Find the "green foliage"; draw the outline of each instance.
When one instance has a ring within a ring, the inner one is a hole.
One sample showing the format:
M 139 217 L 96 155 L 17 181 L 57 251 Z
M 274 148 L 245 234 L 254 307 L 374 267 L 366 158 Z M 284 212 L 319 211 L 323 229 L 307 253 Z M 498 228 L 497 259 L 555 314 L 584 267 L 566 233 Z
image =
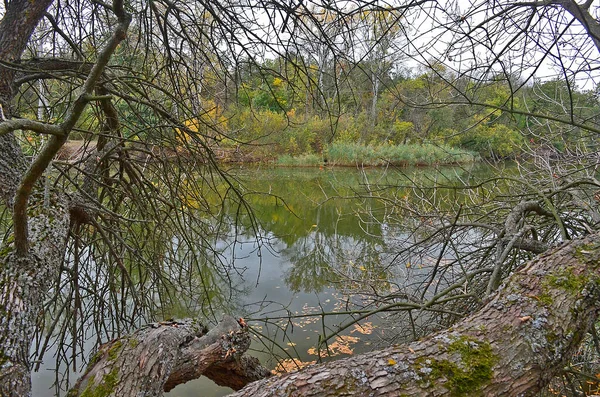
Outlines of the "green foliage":
M 414 132 L 414 124 L 409 121 L 395 120 L 392 126 L 393 133 L 389 140 L 396 144 L 402 144 L 406 142 L 410 136 L 412 136 Z
M 313 154 L 306 154 L 295 157 L 288 155 L 283 155 L 278 158 L 276 164 L 282 166 L 318 166 L 323 164 L 323 159 L 321 155 Z
M 25 155 L 30 156 L 34 156 L 38 154 L 41 150 L 47 138 L 39 134 L 34 133 L 29 131 L 23 131 L 15 135 Z
M 417 146 L 430 142 L 445 142 L 444 152 L 458 148 L 475 152 L 482 157 L 496 159 L 515 158 L 530 150 L 553 148 L 560 152 L 594 145 L 590 137 L 584 137 L 578 128 L 538 118 L 511 114 L 510 109 L 561 118 L 565 111 L 564 99 L 572 97 L 577 118 L 583 123 L 594 123 L 593 115 L 598 111 L 598 105 L 592 94 L 578 91 L 561 81 L 548 81 L 521 88 L 522 96 L 514 95 L 505 76 L 497 76 L 486 81 L 472 81 L 467 78 L 458 79 L 439 64 L 414 77 L 399 77 L 381 76 L 386 83 L 378 93 L 377 109 L 374 115 L 372 90 L 361 71 L 342 68 L 345 78 L 338 86 L 328 87 L 329 81 L 317 82 L 320 65 L 312 65 L 308 75 L 297 70 L 301 60 L 274 59 L 265 61 L 263 66 L 248 67 L 240 71 L 241 80 L 234 96 L 236 103 L 225 104 L 227 139 L 220 141 L 222 147 L 236 147 L 242 143 L 252 143 L 252 158 L 270 161 L 285 155 L 280 164 L 313 163 L 317 157 L 300 158 L 305 155 L 320 155 L 339 160 L 338 164 L 353 164 L 363 160 L 368 164 L 429 164 L 451 162 L 451 156 L 462 156 L 461 152 L 441 154 L 431 149 Z M 473 104 L 468 106 L 455 103 L 458 86 Z M 363 70 L 370 70 L 372 60 L 364 59 Z M 399 145 L 414 145 L 409 149 L 399 149 Z M 452 86 L 445 81 L 455 81 Z
M 347 143 L 333 143 L 328 149 L 326 154 L 330 164 L 351 166 L 358 165 L 376 166 L 381 165 L 424 165 L 443 164 L 462 163 L 475 161 L 477 157 L 473 154 L 466 151 L 445 146 L 437 146 L 429 144 L 419 145 L 391 145 L 387 144 L 381 145 L 363 145 Z
M 503 124 L 486 125 L 482 124 L 468 132 L 458 134 L 449 140 L 450 145 L 456 145 L 469 150 L 477 152 L 483 157 L 502 158 L 508 158 L 513 157 L 521 153 L 525 141 L 523 136 L 518 132 Z
M 231 136 L 237 142 L 246 143 L 256 145 L 256 149 L 264 156 L 268 156 L 268 153 L 272 153 L 272 148 L 260 148 L 262 146 L 275 144 L 277 139 L 281 139 L 281 135 L 288 127 L 288 121 L 284 114 L 268 110 L 254 111 L 250 108 L 240 109 L 236 108 L 231 110 L 228 119 L 228 127 L 232 131 Z
M 357 121 L 358 117 L 350 116 L 341 117 L 338 123 L 338 127 L 333 140 L 336 143 L 355 143 L 360 141 L 362 128 L 367 117 L 362 117 L 362 120 L 358 120 Z

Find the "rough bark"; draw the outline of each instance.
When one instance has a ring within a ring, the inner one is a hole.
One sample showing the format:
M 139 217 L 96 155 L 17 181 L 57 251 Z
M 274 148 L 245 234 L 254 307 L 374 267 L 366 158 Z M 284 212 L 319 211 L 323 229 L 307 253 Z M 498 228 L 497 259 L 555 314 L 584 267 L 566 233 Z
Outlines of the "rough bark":
M 64 256 L 64 244 L 68 223 L 66 219 L 65 202 L 55 196 L 51 204 L 41 213 L 35 214 L 35 221 L 31 223 L 29 233 L 33 241 L 30 252 L 20 256 L 15 255 L 14 244 L 10 241 L 4 241 L 0 252 L 0 396 L 25 396 L 29 394 L 30 386 L 29 350 L 44 296 L 56 271 Z M 33 1 L 25 0 L 17 0 L 6 3 L 6 9 L 0 24 L 0 122 L 5 122 L 4 118 L 12 115 L 10 105 L 14 92 L 13 82 L 16 70 L 5 66 L 19 60 L 33 31 L 52 0 Z M 28 167 L 26 160 L 14 137 L 9 134 L 0 134 L 0 196 L 6 206 L 13 207 L 14 196 Z
M 250 345 L 250 339 L 247 328 L 239 324 L 234 318 L 226 316 L 218 325 L 209 332 L 201 325 L 193 320 L 175 321 L 151 324 L 131 335 L 103 345 L 95 356 L 85 373 L 71 392 L 71 396 L 88 395 L 97 395 L 100 391 L 102 396 L 159 396 L 181 383 L 206 375 L 214 380 L 219 384 L 239 389 L 250 382 L 260 379 L 268 375 L 269 371 L 262 367 L 257 359 L 244 355 Z
M 5 66 L 19 61 L 30 37 L 52 0 L 31 1 L 27 0 L 16 0 L 8 3 L 5 12 L 0 21 L 0 116 L 0 123 L 6 117 L 11 117 L 12 113 L 10 106 L 14 93 L 14 79 L 16 72 L 15 68 Z M 27 169 L 27 162 L 13 136 L 0 134 L 0 152 L 3 154 L 0 159 L 0 196 L 8 206 L 12 206 L 13 197 L 18 187 L 18 182 Z
M 0 255 L 0 396 L 29 396 L 31 387 L 30 376 L 31 366 L 29 354 L 34 333 L 38 326 L 45 295 L 59 275 L 71 222 L 69 201 L 64 192 L 55 192 L 49 200 L 42 200 L 38 182 L 80 117 L 89 102 L 96 99 L 92 96 L 96 86 L 115 49 L 125 37 L 131 18 L 124 10 L 121 0 L 114 0 L 113 10 L 118 20 L 111 38 L 99 54 L 82 87 L 79 95 L 60 124 L 48 124 L 17 119 L 0 120 L 0 147 L 3 153 L 0 162 L 0 195 L 7 206 L 13 208 L 13 235 L 1 243 Z M 3 66 L 19 59 L 32 32 L 51 1 L 17 1 L 8 2 L 7 10 L 0 22 L 0 103 L 7 109 L 13 94 L 14 70 Z M 11 132 L 17 129 L 31 127 L 34 131 L 53 135 L 33 162 L 27 167 L 24 156 Z M 36 196 L 35 205 L 29 200 Z
M 16 72 L 14 68 L 4 66 L 3 63 L 11 63 L 16 62 L 20 59 L 35 28 L 53 0 L 14 0 L 6 3 L 7 5 L 5 12 L 0 22 L 0 104 L 3 108 L 5 116 L 11 115 L 10 104 L 14 94 L 14 89 L 13 85 Z
M 67 204 L 61 197 L 54 195 L 50 201 L 49 207 L 32 219 L 29 232 L 32 243 L 28 254 L 21 257 L 16 255 L 14 243 L 9 242 L 0 249 L 0 396 L 28 396 L 30 391 L 30 374 L 29 351 L 42 309 L 46 293 L 52 286 L 64 257 L 65 246 L 69 225 Z
M 483 309 L 450 328 L 419 341 L 307 368 L 302 371 L 253 383 L 233 395 L 258 397 L 275 396 L 399 396 L 425 395 L 430 396 L 457 395 L 514 396 L 535 395 L 565 365 L 576 350 L 589 327 L 597 318 L 600 308 L 600 243 L 597 234 L 584 239 L 571 242 L 542 255 L 520 269 L 493 295 Z

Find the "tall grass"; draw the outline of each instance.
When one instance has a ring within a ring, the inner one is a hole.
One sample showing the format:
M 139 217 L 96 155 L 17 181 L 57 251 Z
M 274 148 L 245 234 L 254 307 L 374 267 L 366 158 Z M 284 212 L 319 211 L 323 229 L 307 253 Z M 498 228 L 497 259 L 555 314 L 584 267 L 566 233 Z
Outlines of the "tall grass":
M 325 160 L 329 165 L 346 166 L 354 166 L 359 165 L 370 166 L 393 165 L 407 166 L 422 165 L 469 163 L 478 160 L 478 155 L 467 151 L 451 147 L 428 144 L 390 145 L 362 145 L 354 143 L 332 143 L 324 152 L 322 156 L 314 155 L 307 155 L 294 157 L 290 156 L 281 156 L 277 163 L 281 165 L 315 165 L 322 164 Z

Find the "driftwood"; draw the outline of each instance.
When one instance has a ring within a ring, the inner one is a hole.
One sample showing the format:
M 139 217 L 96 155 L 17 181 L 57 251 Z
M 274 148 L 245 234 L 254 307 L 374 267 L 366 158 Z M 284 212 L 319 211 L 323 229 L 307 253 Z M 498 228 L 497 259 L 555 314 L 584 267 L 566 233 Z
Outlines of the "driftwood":
M 547 384 L 567 363 L 600 311 L 600 243 L 596 234 L 555 248 L 531 261 L 510 277 L 481 310 L 452 327 L 415 342 L 309 367 L 298 372 L 265 379 L 250 384 L 232 396 L 363 396 L 466 395 L 509 396 L 533 395 Z M 77 389 L 80 394 L 87 389 L 106 388 L 104 395 L 125 396 L 156 396 L 180 383 L 203 374 L 237 389 L 246 382 L 265 376 L 268 372 L 254 360 L 242 355 L 249 345 L 246 329 L 227 317 L 218 328 L 206 334 L 191 322 L 158 324 L 141 330 L 131 336 L 112 343 L 101 350 L 100 359 L 91 365 Z

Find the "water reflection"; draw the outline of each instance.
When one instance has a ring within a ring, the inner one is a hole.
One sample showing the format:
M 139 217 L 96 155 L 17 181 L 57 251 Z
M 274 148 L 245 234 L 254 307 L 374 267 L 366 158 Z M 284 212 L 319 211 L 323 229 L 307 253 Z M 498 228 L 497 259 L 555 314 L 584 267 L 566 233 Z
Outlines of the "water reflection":
M 419 169 L 401 171 L 338 169 L 243 169 L 233 170 L 241 182 L 242 193 L 254 211 L 255 218 L 234 202 L 223 202 L 219 216 L 205 220 L 217 231 L 208 248 L 206 240 L 195 246 L 192 224 L 186 239 L 173 234 L 169 242 L 154 242 L 162 247 L 162 254 L 147 260 L 162 265 L 172 286 L 155 294 L 162 317 L 204 316 L 215 321 L 224 311 L 249 317 L 256 334 L 252 353 L 274 368 L 273 353 L 282 359 L 295 358 L 305 363 L 326 357 L 327 350 L 332 355 L 357 354 L 384 340 L 390 330 L 382 328 L 387 314 L 372 314 L 359 325 L 352 325 L 328 342 L 320 351 L 316 350 L 322 335 L 336 333 L 340 326 L 386 302 L 379 301 L 391 292 L 399 293 L 425 279 L 430 264 L 435 261 L 436 250 L 421 254 L 413 253 L 410 261 L 398 261 L 397 252 L 420 237 L 407 233 L 403 223 L 398 221 L 398 203 L 407 207 L 423 205 L 424 196 L 413 190 L 413 179 L 436 182 L 438 171 Z M 204 395 L 220 396 L 228 392 L 203 379 L 175 388 L 169 396 L 196 396 L 201 389 Z M 415 331 L 406 325 L 413 321 L 415 327 L 426 326 L 424 318 L 411 318 L 412 314 L 404 312 L 400 320 L 408 330 L 396 333 L 408 337 Z M 35 378 L 36 395 L 51 396 L 55 393 L 45 393 L 47 381 Z M 202 202 L 218 204 L 220 195 L 207 192 Z M 449 175 L 460 175 L 464 170 L 448 170 Z M 188 296 L 179 292 L 183 289 L 197 292 Z M 141 271 L 133 277 L 150 277 Z M 193 207 L 194 201 L 190 199 L 188 204 Z
M 289 366 L 291 357 L 305 363 L 332 356 L 354 354 L 368 349 L 383 338 L 379 329 L 381 319 L 377 314 L 367 318 L 361 325 L 351 326 L 317 352 L 320 336 L 333 332 L 349 318 L 348 314 L 332 315 L 362 308 L 372 303 L 373 295 L 360 295 L 360 291 L 367 290 L 383 295 L 398 287 L 399 281 L 408 275 L 404 266 L 399 270 L 391 264 L 400 239 L 410 238 L 398 226 L 386 223 L 387 209 L 379 201 L 368 199 L 369 180 L 391 178 L 390 183 L 398 184 L 398 176 L 378 170 L 359 171 L 352 169 L 334 169 L 323 171 L 312 169 L 270 169 L 254 170 L 242 169 L 236 174 L 251 189 L 245 190 L 245 197 L 255 211 L 260 228 L 257 232 L 251 226 L 251 220 L 244 216 L 236 219 L 237 224 L 244 227 L 236 229 L 235 244 L 221 242 L 230 250 L 223 255 L 231 257 L 237 269 L 243 269 L 235 279 L 245 286 L 243 313 L 255 320 L 251 322 L 257 334 L 253 346 L 257 351 L 253 353 L 272 366 L 277 364 L 271 354 L 275 354 Z M 173 390 L 174 395 L 186 395 L 184 390 L 194 390 L 192 384 Z M 204 389 L 206 385 L 198 382 L 197 389 Z M 258 235 L 261 239 L 262 246 L 255 240 Z M 229 213 L 236 213 L 235 208 L 229 208 Z

